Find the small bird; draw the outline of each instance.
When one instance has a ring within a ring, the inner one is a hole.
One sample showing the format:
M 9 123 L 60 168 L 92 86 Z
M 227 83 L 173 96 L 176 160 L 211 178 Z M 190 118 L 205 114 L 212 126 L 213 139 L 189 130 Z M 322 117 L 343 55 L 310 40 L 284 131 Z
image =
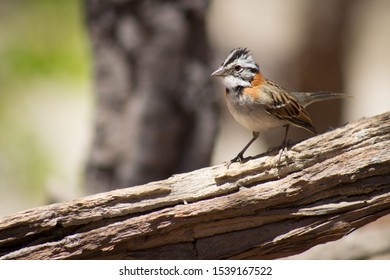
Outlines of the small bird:
M 236 121 L 253 133 L 253 137 L 247 144 L 230 163 L 245 161 L 244 154 L 249 147 L 258 137 L 260 133 L 273 128 L 284 126 L 285 130 L 284 139 L 282 143 L 282 148 L 286 148 L 287 135 L 291 124 L 317 134 L 317 132 L 308 113 L 305 109 L 306 106 L 314 102 L 338 98 L 342 98 L 348 96 L 344 93 L 318 92 L 289 92 L 282 87 L 270 80 L 265 78 L 261 73 L 258 65 L 254 60 L 252 55 L 248 49 L 244 48 L 235 48 L 230 52 L 220 68 L 213 72 L 211 76 L 220 76 L 226 89 L 225 94 L 226 103 L 230 112 Z

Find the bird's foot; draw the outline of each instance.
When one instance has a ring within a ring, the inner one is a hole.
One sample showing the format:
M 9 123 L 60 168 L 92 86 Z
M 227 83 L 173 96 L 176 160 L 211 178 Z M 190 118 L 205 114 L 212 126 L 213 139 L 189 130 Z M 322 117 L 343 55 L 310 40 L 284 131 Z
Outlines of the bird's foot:
M 276 163 L 277 166 L 280 166 L 284 164 L 285 162 L 288 166 L 289 157 L 288 154 L 288 147 L 292 145 L 292 143 L 291 139 L 286 140 L 288 141 L 283 141 L 282 145 L 276 148 L 277 150 L 278 148 L 278 159 Z M 282 158 L 284 156 L 283 160 L 282 162 Z
M 279 150 L 278 155 L 279 155 L 277 163 L 279 164 L 281 163 L 283 154 L 285 154 L 285 158 L 288 159 L 288 150 L 287 146 L 282 147 L 284 146 L 282 146 Z
M 239 162 L 241 164 L 249 160 L 251 158 L 249 157 L 244 157 L 242 153 L 239 153 L 238 155 L 231 160 L 229 161 L 231 162 L 226 162 L 227 169 L 228 168 L 229 168 L 231 164 L 235 162 Z

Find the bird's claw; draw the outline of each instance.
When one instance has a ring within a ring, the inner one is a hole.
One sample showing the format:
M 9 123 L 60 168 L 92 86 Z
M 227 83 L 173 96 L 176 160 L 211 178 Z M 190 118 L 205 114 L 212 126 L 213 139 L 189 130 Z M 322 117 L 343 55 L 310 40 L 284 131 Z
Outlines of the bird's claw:
M 231 162 L 226 162 L 227 169 L 228 168 L 229 168 L 231 164 L 235 162 L 239 162 L 241 164 L 249 160 L 251 158 L 249 157 L 244 157 L 241 153 L 239 154 L 231 160 L 229 161 Z

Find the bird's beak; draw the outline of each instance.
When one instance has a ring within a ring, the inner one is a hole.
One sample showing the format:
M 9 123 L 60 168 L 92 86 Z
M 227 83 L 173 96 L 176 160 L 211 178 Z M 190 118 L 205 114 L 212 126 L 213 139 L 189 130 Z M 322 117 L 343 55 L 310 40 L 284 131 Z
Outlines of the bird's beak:
M 222 66 L 219 68 L 210 75 L 212 76 L 222 76 L 226 73 L 225 72 Z

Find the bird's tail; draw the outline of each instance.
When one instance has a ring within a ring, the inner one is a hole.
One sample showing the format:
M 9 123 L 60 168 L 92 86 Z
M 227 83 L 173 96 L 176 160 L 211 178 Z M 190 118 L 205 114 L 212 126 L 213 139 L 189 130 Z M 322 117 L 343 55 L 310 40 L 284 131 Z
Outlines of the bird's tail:
M 342 98 L 347 98 L 351 97 L 351 96 L 345 93 L 337 93 L 322 91 L 318 92 L 291 92 L 291 96 L 292 95 L 305 107 L 315 102 Z

